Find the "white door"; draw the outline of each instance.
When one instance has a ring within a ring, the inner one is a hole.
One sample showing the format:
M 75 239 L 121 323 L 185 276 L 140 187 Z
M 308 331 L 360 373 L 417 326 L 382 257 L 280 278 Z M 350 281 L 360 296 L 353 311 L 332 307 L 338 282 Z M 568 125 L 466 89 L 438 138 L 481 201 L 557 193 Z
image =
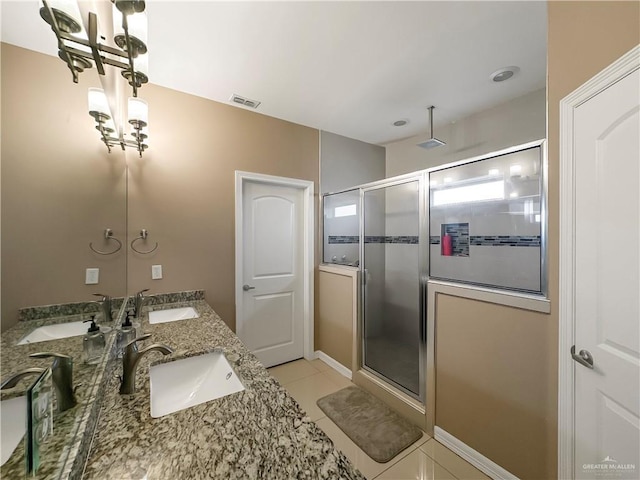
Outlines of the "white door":
M 304 223 L 303 206 L 303 189 L 246 181 L 243 185 L 243 196 L 242 309 L 237 321 L 238 336 L 266 367 L 268 367 L 303 357 L 303 323 L 304 319 L 303 296 Z
M 640 75 L 636 70 L 576 108 L 574 113 L 575 183 L 575 351 L 579 358 L 574 357 L 575 379 L 574 474 L 576 478 L 640 479 L 640 170 Z

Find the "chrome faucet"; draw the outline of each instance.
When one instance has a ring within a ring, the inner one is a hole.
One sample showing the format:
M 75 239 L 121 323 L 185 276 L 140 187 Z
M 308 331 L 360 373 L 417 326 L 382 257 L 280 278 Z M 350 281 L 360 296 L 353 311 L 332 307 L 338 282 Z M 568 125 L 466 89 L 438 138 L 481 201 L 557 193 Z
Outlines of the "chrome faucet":
M 94 303 L 98 303 L 101 307 L 103 315 L 103 319 L 101 323 L 107 324 L 113 322 L 112 313 L 112 300 L 110 296 L 98 293 L 94 293 L 93 296 L 103 297 L 100 301 Z
M 73 384 L 73 366 L 72 357 L 62 354 L 47 352 L 40 352 L 29 355 L 33 358 L 44 358 L 55 357 L 51 368 L 54 387 L 56 393 L 57 405 L 57 411 L 62 412 L 74 407 L 77 403 L 75 396 Z M 11 388 L 15 387 L 20 380 L 26 376 L 32 374 L 40 374 L 46 370 L 43 368 L 29 368 L 15 374 L 1 384 L 0 389 Z
M 151 337 L 151 334 L 145 334 L 128 343 L 124 348 L 123 361 L 123 372 L 120 389 L 120 394 L 135 394 L 135 379 L 137 367 L 140 360 L 146 353 L 153 351 L 158 351 L 165 355 L 173 353 L 173 350 L 168 346 L 160 344 L 152 344 L 139 351 L 136 342 L 145 340 Z
M 140 318 L 144 304 L 145 300 L 149 297 L 144 297 L 144 293 L 150 290 L 148 288 L 140 291 L 136 293 L 135 297 L 134 310 L 134 318 Z

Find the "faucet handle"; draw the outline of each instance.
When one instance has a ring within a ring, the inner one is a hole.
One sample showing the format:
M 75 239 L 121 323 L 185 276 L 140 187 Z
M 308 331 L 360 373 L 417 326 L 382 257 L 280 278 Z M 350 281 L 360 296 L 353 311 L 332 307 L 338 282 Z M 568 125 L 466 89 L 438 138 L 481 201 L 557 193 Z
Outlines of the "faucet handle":
M 39 358 L 41 359 L 53 357 L 54 358 L 52 366 L 54 370 L 58 368 L 68 369 L 70 372 L 73 367 L 73 358 L 68 355 L 52 352 L 37 352 L 29 355 L 32 358 Z
M 124 348 L 131 346 L 135 344 L 139 341 L 143 341 L 148 339 L 151 338 L 152 335 L 148 333 L 146 334 L 144 334 L 132 340 L 124 346 L 126 347 Z
M 41 374 L 46 370 L 42 368 L 33 367 L 35 368 L 28 368 L 21 371 L 13 375 L 9 378 L 3 381 L 0 385 L 0 390 L 14 388 L 18 383 L 21 379 L 28 375 L 33 374 Z
M 102 301 L 107 301 L 111 300 L 111 297 L 109 295 L 105 295 L 100 293 L 94 293 L 93 295 L 95 296 L 102 297 Z
M 71 356 L 63 354 L 51 352 L 37 352 L 29 355 L 30 357 L 35 358 L 44 358 L 55 357 L 68 360 L 71 360 L 72 358 Z
M 141 295 L 144 293 L 149 291 L 149 288 L 145 288 L 147 289 L 144 289 L 136 293 L 136 296 Z

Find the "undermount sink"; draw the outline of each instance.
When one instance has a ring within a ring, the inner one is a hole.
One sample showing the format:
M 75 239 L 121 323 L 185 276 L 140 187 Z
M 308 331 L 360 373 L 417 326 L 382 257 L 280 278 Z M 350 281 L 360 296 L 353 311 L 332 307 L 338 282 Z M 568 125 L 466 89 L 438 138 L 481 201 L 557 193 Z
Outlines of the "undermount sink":
M 77 336 L 84 335 L 88 329 L 88 325 L 80 321 L 51 325 L 47 325 L 37 328 L 27 335 L 18 342 L 18 345 L 41 342 Z
M 209 353 L 151 366 L 150 375 L 151 416 L 157 418 L 244 390 L 243 385 L 221 350 L 216 350 Z
M 26 395 L 2 401 L 0 407 L 0 415 L 1 425 L 0 429 L 1 437 L 1 463 L 3 466 L 10 457 L 24 436 L 26 429 L 27 403 Z
M 162 310 L 157 310 L 149 312 L 149 323 L 152 324 L 171 322 L 189 319 L 198 318 L 199 316 L 195 309 L 192 307 L 184 307 L 182 308 L 178 308 Z

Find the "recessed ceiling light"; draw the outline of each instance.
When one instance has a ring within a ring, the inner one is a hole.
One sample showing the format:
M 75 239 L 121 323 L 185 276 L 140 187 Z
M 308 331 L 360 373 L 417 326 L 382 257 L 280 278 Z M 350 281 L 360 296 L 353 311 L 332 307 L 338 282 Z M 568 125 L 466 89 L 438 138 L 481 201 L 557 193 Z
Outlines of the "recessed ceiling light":
M 519 72 L 520 68 L 516 66 L 509 66 L 500 69 L 492 73 L 490 77 L 493 82 L 502 82 L 512 78 L 515 74 Z
M 400 127 L 407 125 L 409 122 L 409 120 L 405 119 L 399 119 L 401 120 L 394 121 L 392 124 L 393 126 Z

